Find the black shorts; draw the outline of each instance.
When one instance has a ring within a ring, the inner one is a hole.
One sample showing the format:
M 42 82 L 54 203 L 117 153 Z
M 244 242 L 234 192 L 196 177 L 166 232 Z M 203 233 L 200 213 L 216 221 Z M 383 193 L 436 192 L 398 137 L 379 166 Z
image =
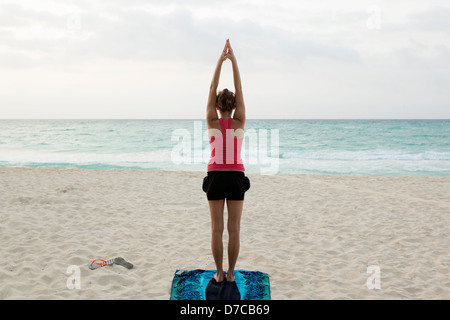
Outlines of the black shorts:
M 236 171 L 209 171 L 206 177 L 204 177 L 203 182 L 202 188 L 204 192 L 206 192 L 208 200 L 220 200 L 224 199 L 233 200 L 244 200 L 244 195 L 246 191 L 250 188 L 250 182 L 249 177 L 245 176 L 244 172 Z

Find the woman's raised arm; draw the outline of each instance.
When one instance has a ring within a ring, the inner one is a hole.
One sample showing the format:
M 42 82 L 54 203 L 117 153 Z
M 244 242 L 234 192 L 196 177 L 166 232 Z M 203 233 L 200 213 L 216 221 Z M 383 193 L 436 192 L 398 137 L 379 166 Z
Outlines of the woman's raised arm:
M 216 109 L 217 92 L 217 88 L 219 83 L 220 75 L 223 62 L 229 58 L 229 54 L 227 51 L 227 44 L 226 44 L 223 51 L 220 56 L 215 69 L 212 81 L 211 82 L 208 99 L 207 105 L 206 118 L 208 124 L 214 120 L 218 120 L 218 117 Z
M 227 40 L 228 58 L 232 61 L 233 75 L 235 89 L 236 107 L 234 115 L 233 114 L 233 119 L 240 121 L 244 126 L 245 120 L 245 107 L 242 89 L 241 79 L 236 57 L 235 57 L 233 49 L 231 47 L 229 40 Z

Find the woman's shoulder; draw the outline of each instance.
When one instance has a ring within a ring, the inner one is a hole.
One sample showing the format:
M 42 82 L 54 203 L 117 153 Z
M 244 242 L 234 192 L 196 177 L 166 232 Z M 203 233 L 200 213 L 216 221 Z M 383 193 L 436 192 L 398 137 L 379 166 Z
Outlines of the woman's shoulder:
M 234 129 L 244 129 L 245 124 L 246 123 L 241 120 L 237 118 L 232 118 L 231 128 Z

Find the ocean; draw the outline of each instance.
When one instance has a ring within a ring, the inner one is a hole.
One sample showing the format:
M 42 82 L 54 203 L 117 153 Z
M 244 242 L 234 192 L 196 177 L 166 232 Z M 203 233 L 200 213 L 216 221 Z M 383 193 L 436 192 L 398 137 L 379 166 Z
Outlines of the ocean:
M 248 119 L 246 123 L 244 144 L 241 156 L 247 173 L 276 174 L 317 174 L 385 176 L 450 176 L 450 120 L 256 120 Z M 205 120 L 0 120 L 0 167 L 29 167 L 144 170 L 205 171 L 210 152 Z

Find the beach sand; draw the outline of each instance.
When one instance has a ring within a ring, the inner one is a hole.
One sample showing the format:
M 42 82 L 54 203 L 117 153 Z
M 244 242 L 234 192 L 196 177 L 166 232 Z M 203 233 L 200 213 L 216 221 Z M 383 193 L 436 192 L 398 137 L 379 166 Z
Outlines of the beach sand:
M 176 269 L 215 269 L 210 247 L 210 222 L 208 204 L 200 185 L 206 173 L 119 170 L 48 169 L 39 168 L 0 168 L 0 299 L 169 299 L 171 283 Z M 309 175 L 269 175 L 248 174 L 252 187 L 246 195 L 241 230 L 241 249 L 236 268 L 266 272 L 270 277 L 272 299 L 450 299 L 450 178 L 428 177 L 376 177 Z M 90 270 L 87 265 L 95 258 L 112 258 L 120 256 L 135 265 L 131 270 L 117 265 Z M 73 270 L 80 270 L 80 288 L 69 289 L 67 284 L 74 275 Z M 377 285 L 374 279 L 379 278 L 379 289 L 366 285 L 370 276 L 370 284 Z M 224 232 L 225 266 L 227 236 Z

